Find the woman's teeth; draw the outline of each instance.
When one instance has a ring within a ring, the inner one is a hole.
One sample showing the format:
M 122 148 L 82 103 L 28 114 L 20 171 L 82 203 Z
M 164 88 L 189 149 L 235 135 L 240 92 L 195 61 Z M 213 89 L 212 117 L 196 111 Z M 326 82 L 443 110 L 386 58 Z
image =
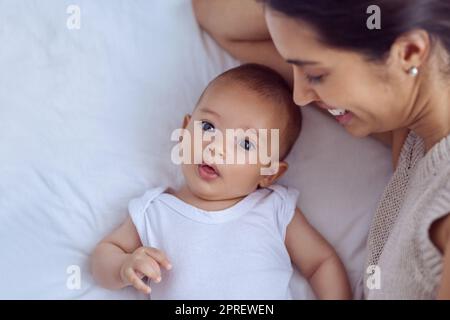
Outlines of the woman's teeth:
M 336 116 L 340 116 L 344 115 L 347 111 L 344 109 L 328 109 L 329 113 L 336 117 Z

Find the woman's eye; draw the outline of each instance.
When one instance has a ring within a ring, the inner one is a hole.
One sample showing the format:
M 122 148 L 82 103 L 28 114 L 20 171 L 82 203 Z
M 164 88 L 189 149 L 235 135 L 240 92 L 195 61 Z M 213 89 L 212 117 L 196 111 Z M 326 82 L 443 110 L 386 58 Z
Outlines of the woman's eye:
M 307 81 L 311 84 L 318 84 L 322 82 L 324 78 L 324 75 L 317 76 L 313 76 L 307 75 L 306 76 Z
M 210 132 L 214 131 L 215 127 L 210 123 L 206 121 L 202 121 L 202 130 L 205 131 Z
M 254 144 L 248 140 L 244 140 L 240 142 L 240 146 L 243 148 L 247 151 L 251 150 L 255 148 Z

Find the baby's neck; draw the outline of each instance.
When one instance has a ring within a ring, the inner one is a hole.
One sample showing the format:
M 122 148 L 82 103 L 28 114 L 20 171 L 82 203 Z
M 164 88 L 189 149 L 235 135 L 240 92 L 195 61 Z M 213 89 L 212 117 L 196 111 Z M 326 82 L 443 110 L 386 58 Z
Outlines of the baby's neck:
M 217 211 L 226 209 L 233 206 L 244 198 L 245 196 L 229 199 L 206 199 L 199 196 L 195 194 L 191 191 L 187 185 L 183 185 L 182 187 L 176 190 L 169 188 L 167 192 L 178 198 L 183 201 L 193 206 L 202 210 L 209 211 Z

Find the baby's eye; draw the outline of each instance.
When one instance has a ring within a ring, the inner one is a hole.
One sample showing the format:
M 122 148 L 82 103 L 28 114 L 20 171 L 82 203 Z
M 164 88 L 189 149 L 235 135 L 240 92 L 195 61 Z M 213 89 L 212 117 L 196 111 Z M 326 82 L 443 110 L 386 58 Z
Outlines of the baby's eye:
M 246 151 L 253 150 L 255 148 L 254 144 L 247 139 L 245 140 L 244 140 L 240 142 L 240 146 L 246 150 Z
M 210 123 L 207 121 L 202 121 L 202 130 L 205 131 L 213 132 L 215 129 L 214 125 Z

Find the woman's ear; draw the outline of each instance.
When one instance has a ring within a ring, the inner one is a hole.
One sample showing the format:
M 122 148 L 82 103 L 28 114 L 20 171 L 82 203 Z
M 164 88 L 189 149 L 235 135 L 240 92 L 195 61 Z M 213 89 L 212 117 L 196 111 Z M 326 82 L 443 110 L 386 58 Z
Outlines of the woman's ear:
M 278 163 L 278 169 L 276 173 L 272 175 L 267 175 L 263 176 L 258 185 L 263 188 L 270 186 L 286 172 L 288 168 L 288 163 L 284 161 L 282 161 Z M 272 163 L 271 166 L 273 165 Z
M 411 31 L 401 36 L 396 40 L 391 49 L 391 56 L 398 61 L 403 71 L 407 72 L 415 67 L 418 68 L 423 65 L 427 59 L 430 53 L 431 49 L 431 42 L 429 34 L 424 30 L 419 29 Z
M 183 130 L 184 128 L 185 130 L 188 125 L 190 121 L 191 117 L 191 115 L 187 114 L 184 117 L 182 126 Z

